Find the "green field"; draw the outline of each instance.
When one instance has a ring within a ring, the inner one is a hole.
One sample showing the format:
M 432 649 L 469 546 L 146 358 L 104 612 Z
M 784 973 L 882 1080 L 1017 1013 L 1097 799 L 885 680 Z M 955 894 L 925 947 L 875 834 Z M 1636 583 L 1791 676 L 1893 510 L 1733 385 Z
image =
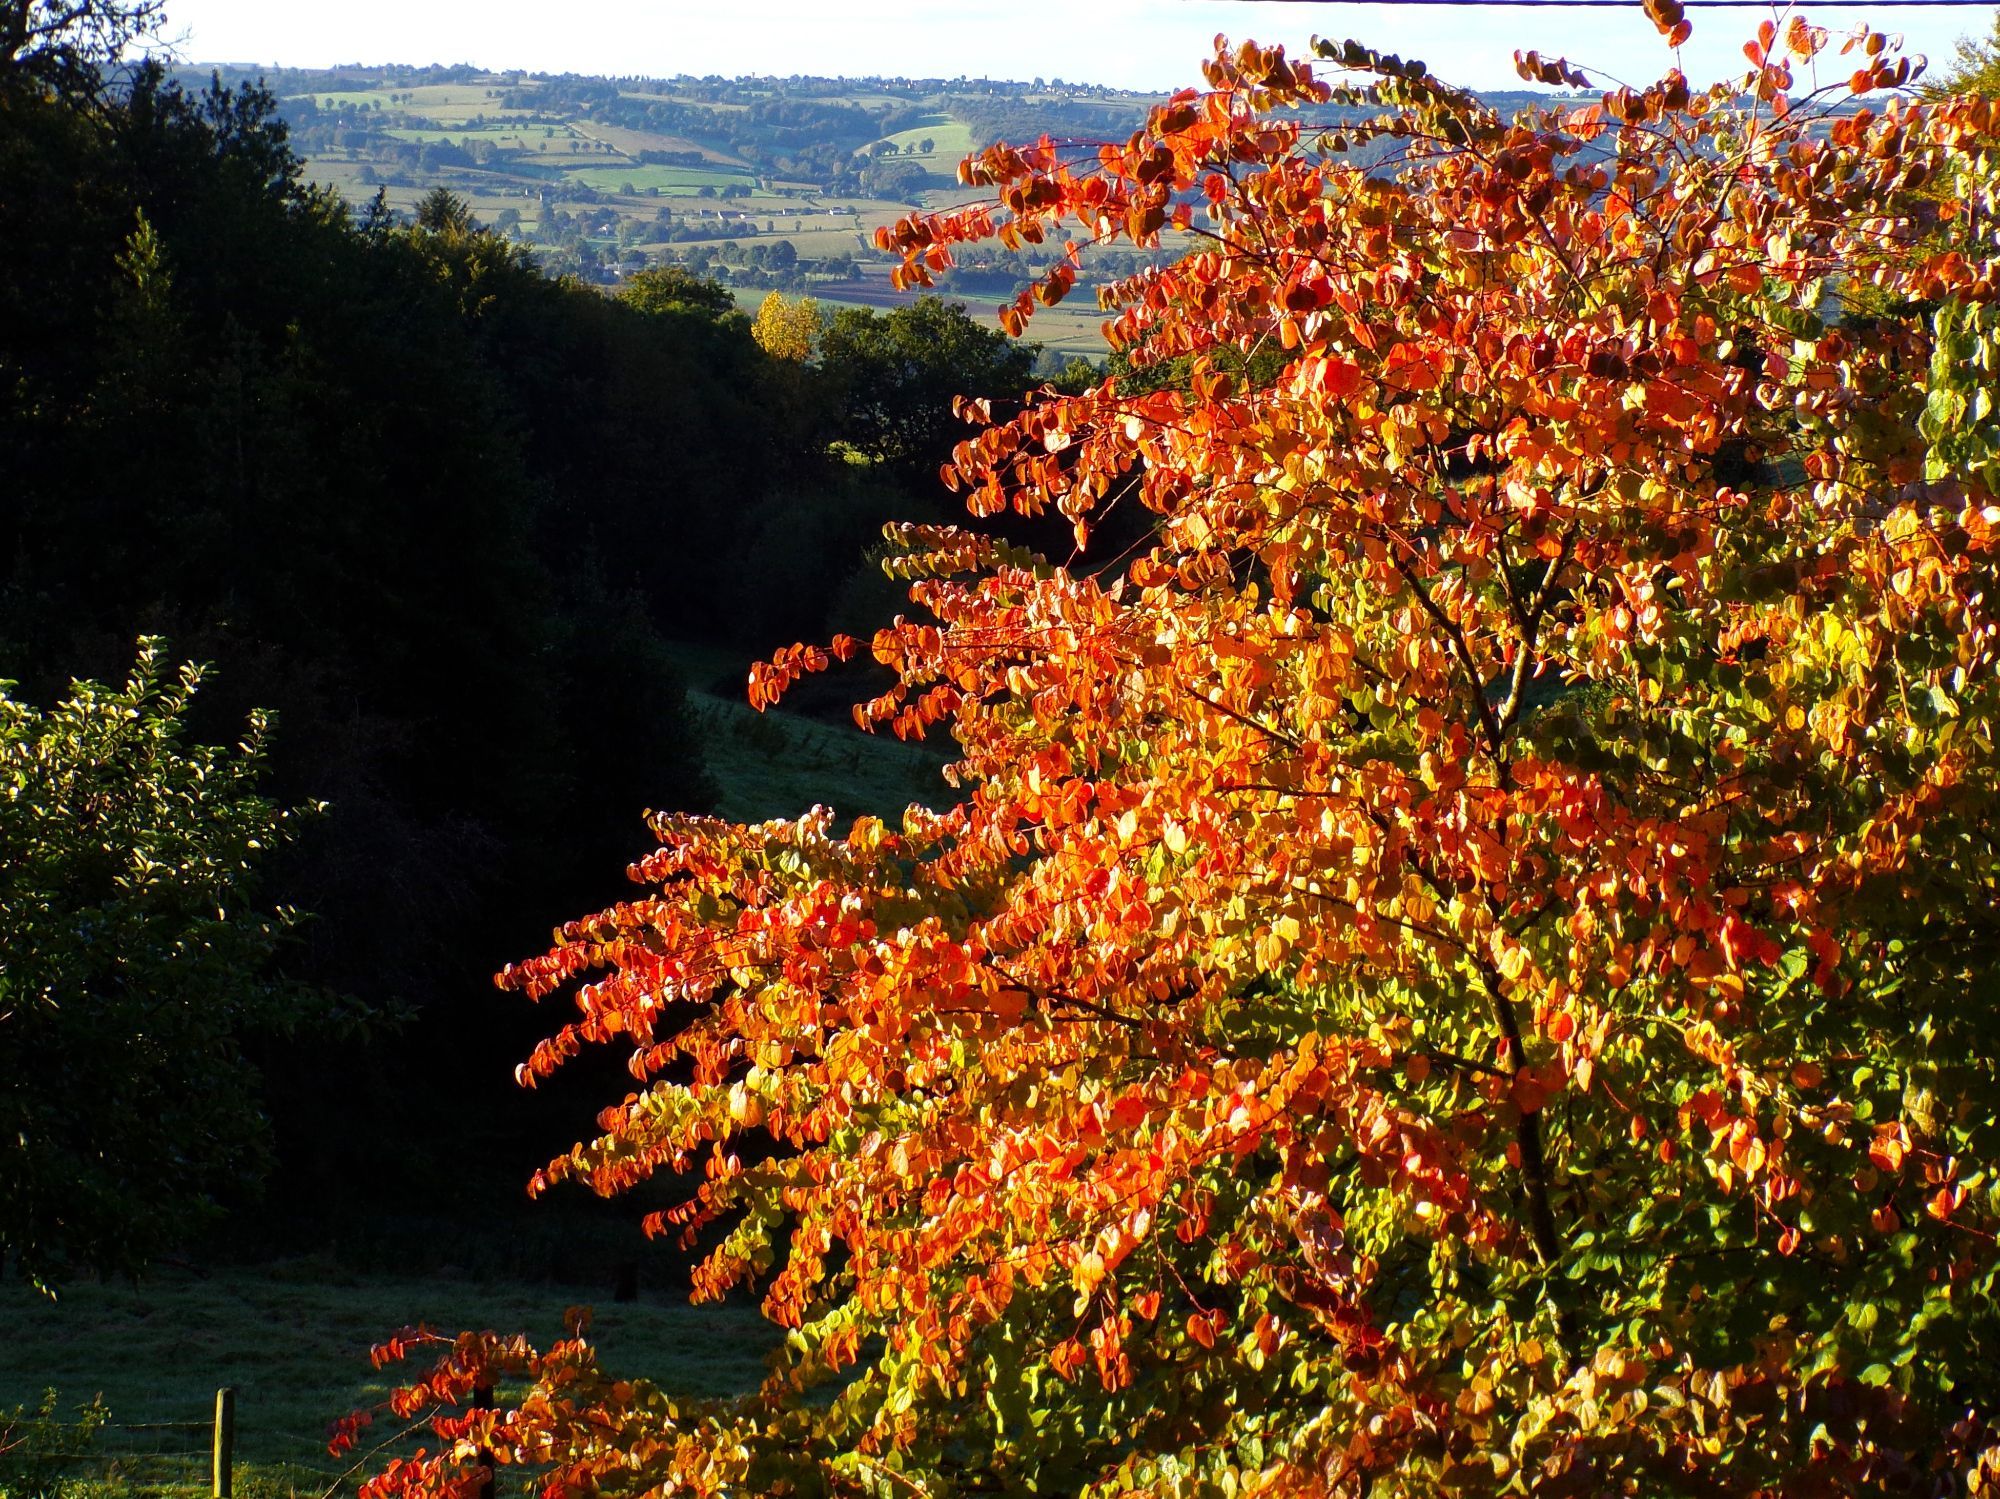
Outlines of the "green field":
M 1110 351 L 1102 333 L 1102 317 L 1093 309 L 1088 314 L 1044 313 L 1037 316 L 1027 335 L 1030 341 L 1037 342 L 1056 354 L 1066 357 L 1080 357 L 1096 361 L 1102 361 Z
M 377 97 L 386 97 L 387 93 L 400 92 L 408 95 L 407 102 L 399 106 L 385 102 L 384 109 L 400 107 L 411 112 L 426 115 L 441 124 L 461 122 L 481 113 L 490 117 L 502 117 L 521 112 L 503 110 L 498 103 L 501 87 L 472 84 L 428 86 L 405 90 L 377 91 Z
M 955 162 L 971 151 L 973 145 L 971 133 L 965 124 L 947 115 L 940 114 L 931 117 L 931 122 L 884 137 L 904 152 L 911 152 L 925 139 L 933 140 L 933 155 Z
M 748 181 L 747 174 L 723 168 L 708 170 L 686 167 L 627 163 L 575 168 L 565 173 L 569 179 L 602 191 L 619 192 L 626 183 L 641 191 L 657 188 L 663 193 L 679 196 L 692 196 L 705 186 L 719 189 L 732 183 Z
M 606 124 L 593 120 L 588 127 L 588 134 L 634 156 L 643 150 L 698 151 L 723 170 L 748 170 L 747 164 L 717 149 L 685 137 L 632 129 Z
M 1106 316 L 1096 307 L 1094 291 L 1081 289 L 1054 309 L 1037 306 L 1024 338 L 1064 357 L 1075 356 L 1101 361 L 1110 352 L 1101 331 Z M 915 298 L 891 292 L 884 277 L 879 294 L 856 294 L 848 290 L 850 283 L 835 283 L 838 289 L 810 288 L 806 292 L 828 306 L 868 307 L 880 312 Z M 983 324 L 998 328 L 998 309 L 1006 298 L 997 292 L 957 290 L 946 284 L 938 294 L 964 305 L 968 313 Z M 766 292 L 743 288 L 737 292 L 738 303 L 753 314 Z
M 46 1387 L 60 1390 L 65 1411 L 100 1393 L 118 1426 L 206 1421 L 219 1386 L 237 1390 L 237 1494 L 244 1499 L 327 1493 L 355 1459 L 330 1459 L 324 1446 L 327 1423 L 385 1398 L 394 1372 L 371 1369 L 368 1348 L 407 1325 L 525 1332 L 540 1346 L 560 1335 L 566 1306 L 598 1299 L 591 1334 L 609 1367 L 653 1379 L 678 1393 L 716 1396 L 755 1388 L 776 1338 L 752 1307 L 733 1305 L 694 1307 L 661 1296 L 618 1305 L 592 1290 L 443 1281 L 357 1279 L 316 1259 L 199 1277 L 184 1271 L 162 1271 L 137 1284 L 78 1283 L 52 1303 L 16 1281 L 0 1286 L 0 1413 L 35 1401 Z M 186 1499 L 207 1494 L 206 1438 L 200 1432 L 105 1430 L 85 1473 L 101 1481 L 101 1495 Z M 366 1433 L 361 1451 L 391 1435 L 395 1427 L 386 1415 Z
M 731 820 L 750 821 L 797 817 L 818 802 L 830 803 L 843 820 L 866 813 L 893 820 L 913 801 L 935 806 L 956 795 L 941 778 L 942 749 L 903 743 L 886 732 L 870 735 L 857 728 L 779 711 L 759 713 L 748 706 L 745 689 L 750 662 L 740 652 L 685 644 L 676 648 L 678 662 L 689 683 L 690 709 L 703 733 L 706 763 L 721 792 L 718 811 Z
M 502 123 L 451 129 L 434 127 L 400 126 L 386 128 L 380 133 L 392 139 L 419 144 L 484 142 L 502 150 L 522 153 L 527 156 L 571 160 L 584 155 L 596 162 L 630 160 L 635 167 L 638 163 L 620 150 L 606 151 L 595 137 L 578 133 L 572 126 L 537 127 Z M 715 171 L 734 174 L 738 169 L 719 165 Z
M 334 90 L 286 95 L 290 98 L 312 98 L 323 105 L 330 100 L 339 108 L 372 107 L 379 104 L 384 112 L 398 110 L 431 118 L 441 124 L 455 123 L 482 114 L 492 117 L 521 113 L 499 107 L 500 86 L 470 85 Z
M 392 108 L 387 91 L 343 91 L 288 96 L 296 98 L 313 98 L 323 106 L 330 101 L 337 107 L 345 108 L 356 107 L 370 107 L 380 102 L 385 110 Z
M 781 212 L 767 215 L 778 224 L 777 233 L 767 237 L 788 239 L 802 258 L 824 258 L 837 255 L 859 253 L 870 248 L 870 242 L 864 232 L 854 226 L 790 230 L 789 222 Z

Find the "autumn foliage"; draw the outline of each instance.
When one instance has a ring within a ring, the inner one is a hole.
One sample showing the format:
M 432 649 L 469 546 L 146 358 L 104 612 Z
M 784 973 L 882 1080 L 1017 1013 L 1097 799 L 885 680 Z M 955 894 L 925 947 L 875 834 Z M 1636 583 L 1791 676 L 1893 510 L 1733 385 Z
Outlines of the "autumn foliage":
M 789 1340 L 759 1395 L 686 1402 L 599 1369 L 581 1333 L 549 1350 L 468 1334 L 396 1402 L 405 1417 L 439 1413 L 429 1451 L 378 1476 L 374 1495 L 470 1493 L 489 1456 L 557 1494 L 1763 1495 L 2000 1493 L 1996 1020 L 1996 581 L 1994 104 L 1885 96 L 1913 72 L 1879 34 L 1833 37 L 1801 21 L 1759 30 L 1745 75 L 1699 90 L 1680 75 L 1514 121 L 1393 56 L 1324 43 L 1311 63 L 1253 45 L 1225 49 L 1127 144 L 996 147 L 964 168 L 992 203 L 904 220 L 884 237 L 922 284 L 966 241 L 1066 242 L 1073 252 L 1008 317 L 1063 297 L 1092 246 L 1176 236 L 1181 258 L 1108 289 L 1109 332 L 1131 371 L 1009 413 L 981 408 L 948 476 L 977 515 L 1058 512 L 1081 547 L 1063 564 L 962 529 L 894 533 L 913 608 L 871 644 L 898 684 L 859 712 L 867 724 L 955 738 L 957 805 L 843 826 L 828 809 L 761 827 L 664 817 L 633 901 L 576 923 L 501 982 L 577 1009 L 523 1068 L 530 1085 L 596 1044 L 626 1050 L 638 1088 L 538 1177 L 616 1194 L 658 1174 L 693 1173 L 692 1198 L 648 1226 L 705 1244 L 698 1294 L 752 1285 Z M 760 702 L 853 644 L 787 651 L 752 676 Z M 1148 542 L 1123 556 L 1086 545 L 1113 506 L 1150 512 Z M 1521 57 L 1532 80 L 1583 84 L 1569 63 Z M 1393 158 L 1364 173 L 1347 153 L 1388 141 Z

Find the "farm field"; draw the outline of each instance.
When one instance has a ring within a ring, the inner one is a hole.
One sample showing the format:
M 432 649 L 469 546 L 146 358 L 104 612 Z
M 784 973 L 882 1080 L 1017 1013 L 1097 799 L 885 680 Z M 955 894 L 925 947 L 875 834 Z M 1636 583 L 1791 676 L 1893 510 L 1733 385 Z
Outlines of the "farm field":
M 638 130 L 593 121 L 589 129 L 589 135 L 627 154 L 634 154 L 643 150 L 667 150 L 697 153 L 722 168 L 739 168 L 747 171 L 749 166 L 738 157 L 685 136 Z
M 923 141 L 932 141 L 932 154 L 955 162 L 973 149 L 974 143 L 970 129 L 961 121 L 944 114 L 937 114 L 918 125 L 883 138 L 904 153 L 919 152 Z
M 887 266 L 873 246 L 873 232 L 914 210 L 948 207 L 978 196 L 953 182 L 957 163 L 1037 99 L 1059 129 L 1120 135 L 1151 101 L 1141 96 L 1037 94 L 1027 85 L 899 80 L 682 80 L 634 85 L 629 81 L 480 74 L 437 83 L 420 71 L 389 68 L 271 77 L 309 174 L 359 207 L 380 195 L 396 213 L 411 214 L 429 191 L 443 187 L 467 202 L 477 220 L 528 246 L 553 270 L 610 286 L 646 265 L 682 262 L 743 289 L 752 307 L 772 285 L 857 305 L 886 306 L 906 299 L 877 284 Z M 1061 357 L 1105 354 L 1087 284 L 1072 304 L 1037 319 L 1032 337 Z M 993 287 L 957 289 L 940 287 L 986 318 L 1003 298 Z
M 1102 333 L 1104 317 L 1087 293 L 1052 308 L 1037 307 L 1025 339 L 1058 356 L 1102 359 L 1109 350 Z M 913 302 L 920 293 L 894 290 L 885 276 L 810 285 L 797 294 L 808 295 L 827 305 L 886 309 Z M 946 287 L 939 294 L 962 304 L 974 318 L 997 329 L 997 312 L 1004 299 L 988 291 L 959 291 Z M 754 314 L 768 293 L 765 289 L 735 289 L 736 302 L 745 312 Z
M 730 173 L 692 168 L 629 163 L 612 165 L 595 165 L 573 169 L 566 173 L 567 180 L 605 191 L 624 194 L 629 187 L 643 191 L 655 188 L 666 194 L 694 196 L 704 187 L 714 189 L 720 180 L 725 183 L 735 179 L 747 182 L 747 174 Z
M 10 1280 L 0 1288 L 0 1412 L 35 1403 L 50 1387 L 59 1392 L 63 1417 L 100 1394 L 111 1421 L 120 1427 L 207 1421 L 220 1386 L 237 1390 L 237 1494 L 245 1499 L 352 1493 L 340 1480 L 357 1456 L 392 1433 L 390 1418 L 364 1432 L 356 1455 L 334 1460 L 324 1449 L 327 1423 L 385 1399 L 397 1369 L 373 1370 L 368 1349 L 420 1318 L 437 1327 L 523 1330 L 541 1347 L 561 1335 L 567 1306 L 593 1303 L 592 1337 L 609 1367 L 647 1375 L 678 1395 L 717 1396 L 755 1388 L 776 1338 L 752 1306 L 733 1304 L 693 1307 L 666 1292 L 619 1305 L 603 1289 L 440 1280 L 360 1278 L 315 1258 L 201 1275 L 162 1269 L 138 1284 L 91 1282 L 68 1286 L 56 1302 Z M 206 1438 L 198 1432 L 106 1430 L 82 1472 L 98 1476 L 106 1492 L 142 1499 L 186 1499 L 208 1493 Z
M 1038 306 L 1022 339 L 1064 359 L 1079 357 L 1097 361 L 1105 358 L 1110 349 L 1102 333 L 1106 315 L 1097 308 L 1093 295 L 1086 288 L 1052 309 Z M 809 295 L 828 305 L 885 309 L 908 304 L 922 293 L 895 290 L 885 275 L 809 285 L 798 294 Z M 959 290 L 946 284 L 936 293 L 962 305 L 978 322 L 999 328 L 998 309 L 1009 299 L 989 290 Z M 753 314 L 768 293 L 764 289 L 737 289 L 738 306 Z

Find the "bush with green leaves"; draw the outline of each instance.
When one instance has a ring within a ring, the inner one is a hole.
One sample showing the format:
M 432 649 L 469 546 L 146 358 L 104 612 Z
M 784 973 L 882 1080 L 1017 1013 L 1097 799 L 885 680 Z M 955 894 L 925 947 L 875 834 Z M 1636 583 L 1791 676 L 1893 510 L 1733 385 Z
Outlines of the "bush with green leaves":
M 23 1405 L 0 1411 L 0 1499 L 66 1499 L 73 1490 L 72 1471 L 91 1453 L 98 1431 L 110 1417 L 101 1396 L 76 1407 L 74 1420 L 62 1419 L 58 1391 L 49 1388 L 32 1407 Z
M 281 975 L 274 964 L 297 913 L 257 905 L 257 869 L 315 807 L 281 809 L 256 793 L 269 727 L 256 713 L 233 749 L 192 742 L 186 720 L 203 672 L 192 665 L 169 670 L 157 642 L 144 640 L 124 686 L 77 682 L 66 699 L 43 711 L 0 684 L 0 1252 L 44 1288 L 80 1269 L 131 1271 L 187 1234 L 260 1174 L 268 1148 L 258 1078 L 244 1051 L 247 1037 L 289 1029 L 327 1001 Z

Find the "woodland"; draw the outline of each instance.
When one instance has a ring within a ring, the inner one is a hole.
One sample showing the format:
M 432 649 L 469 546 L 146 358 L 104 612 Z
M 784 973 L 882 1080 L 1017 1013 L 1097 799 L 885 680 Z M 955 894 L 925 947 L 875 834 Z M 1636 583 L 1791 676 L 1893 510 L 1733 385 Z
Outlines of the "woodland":
M 45 1291 L 183 1256 L 392 1245 L 395 1262 L 546 1213 L 553 1243 L 632 1242 L 698 1304 L 754 1315 L 771 1348 L 754 1383 L 692 1383 L 573 1306 L 555 1335 L 420 1315 L 372 1350 L 387 1387 L 331 1431 L 362 1499 L 611 1496 L 1984 1496 L 2000 1493 L 2000 618 L 2000 98 L 1990 45 L 1933 78 L 1887 34 L 1786 13 L 1752 27 L 1733 77 L 1694 82 L 1673 64 L 1693 25 L 1678 0 L 1644 0 L 1662 42 L 1657 82 L 1613 83 L 1568 59 L 1515 55 L 1539 102 L 1507 109 L 1361 42 L 1227 43 L 1125 137 L 998 140 L 965 158 L 955 201 L 910 208 L 875 235 L 911 304 L 884 313 L 772 292 L 754 316 L 686 265 L 651 266 L 614 294 L 546 271 L 441 188 L 406 221 L 307 184 L 267 90 L 102 71 L 151 9 L 13 3 L 0 47 L 0 254 L 0 413 L 14 486 L 0 536 L 0 735 L 0 1254 Z M 749 810 L 686 663 L 747 658 L 748 721 L 924 760 L 921 793 Z M 929 292 L 986 245 L 1042 252 L 990 329 Z M 1094 284 L 1109 357 L 1036 375 L 1034 319 Z

